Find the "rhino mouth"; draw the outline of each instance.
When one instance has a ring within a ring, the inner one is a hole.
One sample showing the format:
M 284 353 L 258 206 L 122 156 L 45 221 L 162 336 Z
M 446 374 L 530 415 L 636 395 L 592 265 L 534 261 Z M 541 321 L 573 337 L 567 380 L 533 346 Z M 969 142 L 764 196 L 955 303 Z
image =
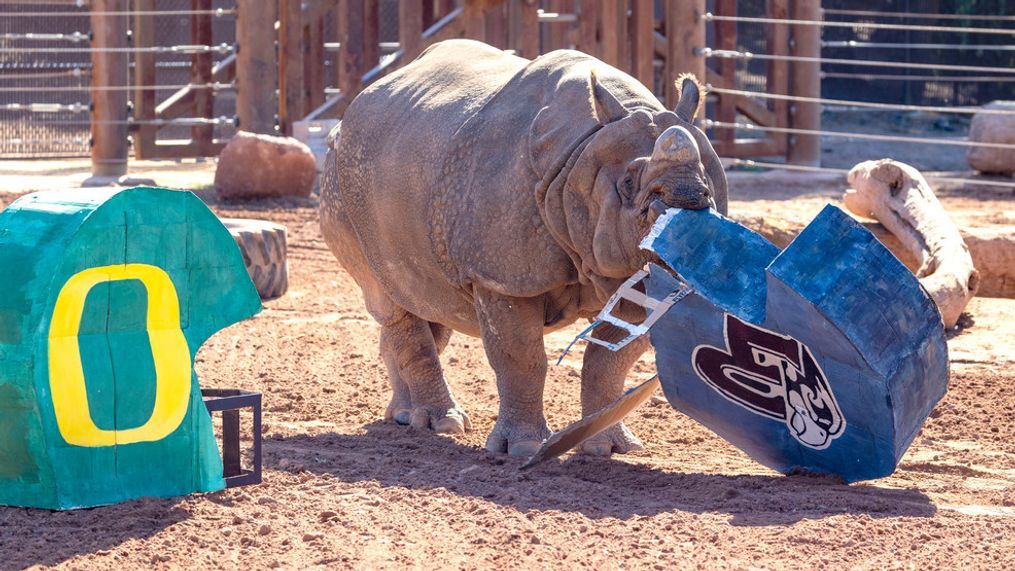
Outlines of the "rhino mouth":
M 664 201 L 664 194 L 659 191 L 653 191 L 648 200 L 647 204 L 642 208 L 641 217 L 652 225 L 668 208 L 678 208 L 698 210 L 716 207 L 714 200 L 707 186 L 703 186 L 679 190 L 673 193 L 669 200 Z
M 646 209 L 650 217 L 650 222 L 654 223 L 656 219 L 664 213 L 669 207 L 659 198 L 653 198 L 650 202 Z
M 653 178 L 647 186 L 644 205 L 641 212 L 642 216 L 650 222 L 654 222 L 657 217 L 668 208 L 699 209 L 706 209 L 714 206 L 713 194 L 700 169 L 693 166 L 683 166 L 661 173 L 653 173 Z

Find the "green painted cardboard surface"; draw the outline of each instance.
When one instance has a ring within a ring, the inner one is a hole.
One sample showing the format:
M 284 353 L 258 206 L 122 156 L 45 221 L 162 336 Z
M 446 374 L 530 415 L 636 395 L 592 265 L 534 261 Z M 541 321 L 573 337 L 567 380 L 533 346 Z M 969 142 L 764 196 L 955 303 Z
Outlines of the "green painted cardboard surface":
M 84 189 L 33 194 L 22 198 L 0 213 L 0 319 L 0 504 L 58 509 L 100 505 L 146 496 L 169 496 L 221 489 L 224 485 L 220 457 L 192 364 L 197 351 L 210 335 L 261 310 L 260 300 L 244 268 L 241 256 L 229 232 L 202 202 L 189 192 L 141 187 L 129 189 Z M 139 265 L 158 267 L 169 278 L 178 300 L 179 325 L 190 361 L 189 399 L 178 403 L 183 418 L 165 436 L 127 444 L 118 439 L 152 419 L 157 399 L 156 367 L 151 337 L 165 332 L 148 332 L 148 314 L 152 301 L 142 280 L 130 278 L 98 282 L 86 292 L 76 336 L 86 397 L 73 405 L 87 408 L 91 422 L 100 430 L 118 430 L 116 443 L 79 445 L 67 441 L 58 421 L 50 374 L 50 332 L 58 296 L 71 278 L 93 267 Z

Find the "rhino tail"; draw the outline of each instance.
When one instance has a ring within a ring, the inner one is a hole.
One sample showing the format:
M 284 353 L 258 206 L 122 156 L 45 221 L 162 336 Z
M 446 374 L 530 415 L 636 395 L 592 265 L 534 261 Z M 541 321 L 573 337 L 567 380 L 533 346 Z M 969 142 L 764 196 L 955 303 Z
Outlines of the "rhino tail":
M 341 129 L 341 120 L 332 129 L 329 133 L 326 139 L 327 144 L 327 148 L 330 150 L 337 149 L 340 137 Z

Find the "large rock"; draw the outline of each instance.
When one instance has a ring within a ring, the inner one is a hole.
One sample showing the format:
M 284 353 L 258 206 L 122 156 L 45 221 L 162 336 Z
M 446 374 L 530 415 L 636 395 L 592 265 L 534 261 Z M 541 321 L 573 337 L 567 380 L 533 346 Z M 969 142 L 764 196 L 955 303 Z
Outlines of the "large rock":
M 254 134 L 240 131 L 223 150 L 219 158 L 214 185 L 221 198 L 257 198 L 295 196 L 307 197 L 311 193 L 316 175 L 316 163 L 314 155 L 308 146 L 293 138 Z
M 996 143 L 1015 145 L 1015 114 L 996 114 L 979 112 L 974 115 L 968 137 L 971 142 Z M 1015 173 L 1015 150 L 1009 149 L 982 147 L 969 147 L 967 154 L 967 160 L 971 168 L 984 173 L 1003 173 L 1010 174 Z M 1005 110 L 1015 113 L 1015 101 L 995 101 L 983 107 L 987 110 Z

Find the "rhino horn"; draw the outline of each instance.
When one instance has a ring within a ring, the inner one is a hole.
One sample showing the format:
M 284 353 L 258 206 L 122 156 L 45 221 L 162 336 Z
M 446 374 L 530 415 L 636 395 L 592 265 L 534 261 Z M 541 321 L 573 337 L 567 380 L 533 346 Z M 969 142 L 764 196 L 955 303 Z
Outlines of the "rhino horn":
M 681 164 L 696 164 L 701 161 L 700 152 L 698 145 L 691 133 L 685 128 L 678 126 L 670 126 L 656 140 L 651 160 L 670 162 Z

